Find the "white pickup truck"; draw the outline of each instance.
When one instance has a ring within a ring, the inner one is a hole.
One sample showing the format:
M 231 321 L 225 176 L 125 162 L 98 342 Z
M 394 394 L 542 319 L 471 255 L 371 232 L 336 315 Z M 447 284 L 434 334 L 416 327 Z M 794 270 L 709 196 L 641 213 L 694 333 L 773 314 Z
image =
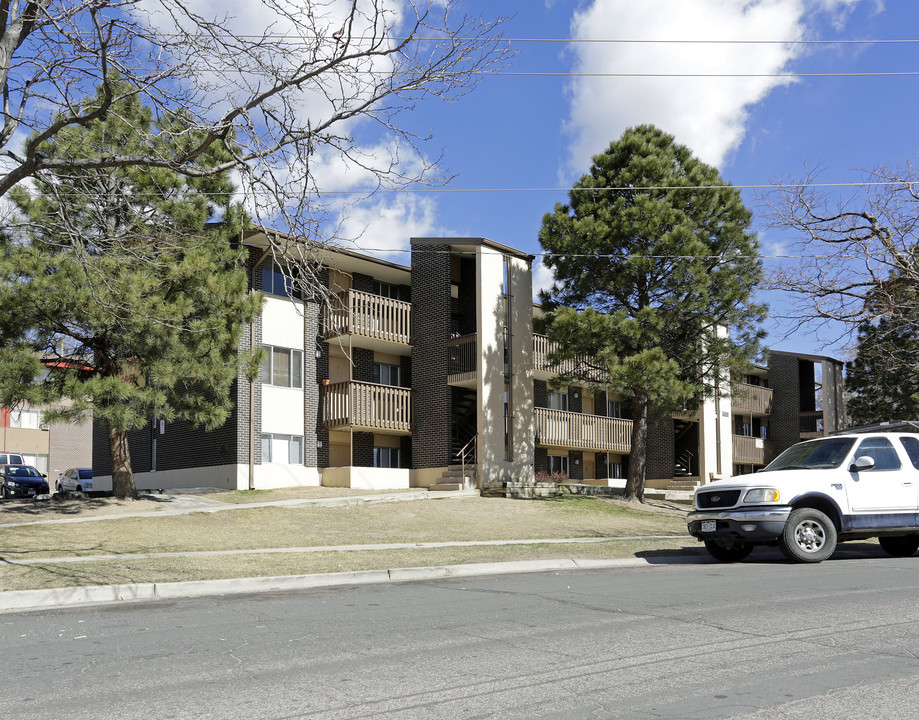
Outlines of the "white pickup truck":
M 892 556 L 908 556 L 919 550 L 919 434 L 902 432 L 872 432 L 834 435 L 793 445 L 760 472 L 716 481 L 698 488 L 694 495 L 694 510 L 687 517 L 689 533 L 703 542 L 709 553 L 718 560 L 732 562 L 744 559 L 756 545 L 777 545 L 790 560 L 797 562 L 819 562 L 831 556 L 840 541 L 878 537 L 881 547 Z

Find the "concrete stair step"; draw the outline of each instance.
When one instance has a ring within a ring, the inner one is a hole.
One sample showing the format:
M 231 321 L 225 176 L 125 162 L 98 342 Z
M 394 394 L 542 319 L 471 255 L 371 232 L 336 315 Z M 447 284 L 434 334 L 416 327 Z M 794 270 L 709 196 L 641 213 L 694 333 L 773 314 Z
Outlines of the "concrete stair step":
M 444 482 L 442 481 L 429 486 L 429 491 L 459 491 L 465 489 L 462 482 Z

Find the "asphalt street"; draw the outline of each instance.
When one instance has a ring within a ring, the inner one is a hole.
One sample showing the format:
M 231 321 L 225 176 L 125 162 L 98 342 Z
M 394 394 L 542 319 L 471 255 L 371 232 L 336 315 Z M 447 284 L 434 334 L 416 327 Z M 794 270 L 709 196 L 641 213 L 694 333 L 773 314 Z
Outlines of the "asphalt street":
M 0 641 L 5 649 L 0 718 L 286 718 L 627 718 L 632 719 L 919 718 L 919 611 L 916 604 L 919 558 L 895 559 L 872 553 L 845 553 L 817 566 L 790 565 L 773 552 L 756 552 L 751 562 L 729 565 L 710 563 L 451 579 L 10 613 L 0 615 Z

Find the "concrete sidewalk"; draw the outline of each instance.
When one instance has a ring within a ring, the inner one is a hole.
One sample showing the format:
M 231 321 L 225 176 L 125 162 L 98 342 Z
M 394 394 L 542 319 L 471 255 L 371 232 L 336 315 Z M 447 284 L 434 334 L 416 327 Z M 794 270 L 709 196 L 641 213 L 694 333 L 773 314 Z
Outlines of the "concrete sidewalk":
M 160 583 L 146 583 L 0 592 L 0 612 L 19 611 L 129 602 L 299 590 L 367 584 L 379 584 L 481 576 L 577 570 L 640 567 L 680 564 L 701 564 L 714 562 L 707 554 L 646 558 L 632 558 L 611 560 L 595 559 L 563 559 L 470 564 L 434 567 L 413 567 L 324 574 Z
M 168 504 L 171 508 L 140 512 L 98 515 L 83 517 L 25 521 L 13 523 L 0 523 L 1 528 L 48 524 L 67 524 L 142 517 L 166 517 L 194 513 L 213 513 L 264 507 L 281 507 L 300 508 L 314 506 L 330 507 L 374 503 L 384 503 L 476 497 L 480 495 L 479 490 L 443 491 L 429 491 L 425 489 L 416 492 L 384 493 L 369 495 L 353 495 L 323 498 L 305 498 L 247 503 L 230 503 L 209 499 L 204 495 L 182 494 L 158 496 L 155 499 Z

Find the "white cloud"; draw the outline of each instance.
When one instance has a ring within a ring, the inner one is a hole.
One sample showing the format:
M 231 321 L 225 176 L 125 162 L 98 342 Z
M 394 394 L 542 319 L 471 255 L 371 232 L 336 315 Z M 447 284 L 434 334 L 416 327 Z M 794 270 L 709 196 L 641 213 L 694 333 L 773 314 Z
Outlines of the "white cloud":
M 554 282 L 554 274 L 552 270 L 544 265 L 541 260 L 534 264 L 532 276 L 533 294 L 534 299 L 538 299 L 539 295 L 541 291 L 550 289 Z
M 432 199 L 411 195 L 377 196 L 370 202 L 348 208 L 342 218 L 338 235 L 348 240 L 341 245 L 372 255 L 404 264 L 410 264 L 409 241 L 411 237 L 435 236 L 449 234 L 436 222 L 436 204 Z
M 567 129 L 573 134 L 567 173 L 578 175 L 585 171 L 592 156 L 602 151 L 628 127 L 651 123 L 670 133 L 703 160 L 718 167 L 743 140 L 749 109 L 778 87 L 794 81 L 769 75 L 791 71 L 791 63 L 804 52 L 803 46 L 790 44 L 676 43 L 614 43 L 586 42 L 576 45 L 573 71 L 585 73 L 635 73 L 643 75 L 635 78 L 579 77 L 571 83 L 571 108 Z M 801 40 L 808 36 L 808 26 L 818 14 L 829 13 L 830 21 L 843 19 L 861 0 L 650 0 L 625 4 L 615 0 L 594 0 L 582 11 L 575 14 L 572 21 L 572 37 L 580 40 L 627 39 L 658 40 Z M 646 77 L 653 74 L 744 74 L 748 77 Z

